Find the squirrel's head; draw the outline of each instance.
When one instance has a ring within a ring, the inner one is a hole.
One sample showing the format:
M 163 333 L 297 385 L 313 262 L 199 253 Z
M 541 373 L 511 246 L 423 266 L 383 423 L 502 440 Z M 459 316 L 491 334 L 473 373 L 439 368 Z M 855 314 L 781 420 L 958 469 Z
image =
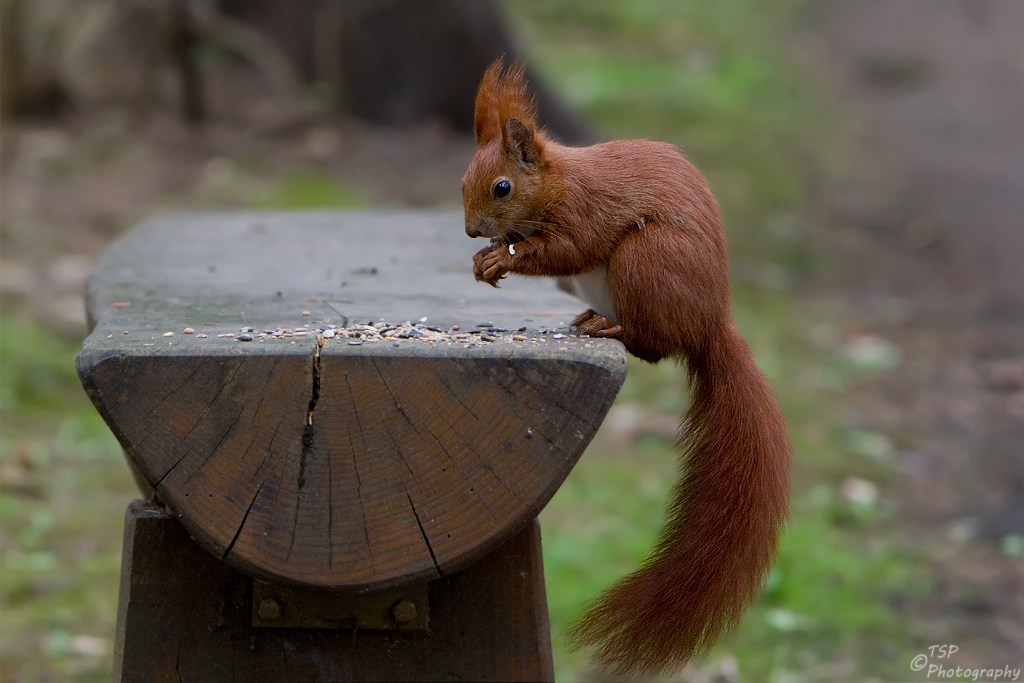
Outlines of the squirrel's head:
M 465 211 L 465 230 L 470 237 L 484 236 L 510 242 L 521 239 L 533 231 L 531 220 L 536 220 L 543 206 L 541 193 L 545 168 L 544 149 L 546 139 L 536 124 L 536 107 L 526 88 L 523 65 L 515 65 L 506 71 L 502 59 L 497 59 L 485 72 L 478 89 L 475 105 L 475 133 L 478 149 L 462 181 L 462 192 Z

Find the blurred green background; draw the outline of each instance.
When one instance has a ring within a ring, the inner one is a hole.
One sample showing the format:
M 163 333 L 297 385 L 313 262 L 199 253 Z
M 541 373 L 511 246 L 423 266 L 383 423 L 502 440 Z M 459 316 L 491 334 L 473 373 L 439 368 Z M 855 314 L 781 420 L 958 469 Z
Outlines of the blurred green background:
M 919 555 L 903 539 L 897 508 L 885 491 L 894 476 L 893 441 L 848 419 L 850 393 L 905 362 L 897 348 L 879 337 L 855 332 L 842 306 L 810 286 L 831 263 L 813 239 L 817 177 L 834 169 L 847 143 L 791 38 L 808 9 L 802 0 L 718 0 L 714 2 L 519 0 L 505 5 L 514 35 L 548 85 L 602 138 L 643 137 L 673 141 L 705 172 L 720 202 L 732 242 L 735 317 L 776 389 L 790 425 L 795 451 L 792 521 L 765 591 L 737 631 L 672 681 L 831 681 L 906 680 L 906 663 L 927 642 L 911 607 L 931 590 L 931 577 Z M 43 121 L 5 124 L 4 304 L 0 324 L 0 534 L 2 626 L 0 681 L 109 681 L 124 508 L 137 495 L 117 444 L 81 390 L 72 365 L 84 329 L 73 308 L 83 272 L 106 241 L 150 213 L 176 208 L 308 208 L 395 205 L 458 207 L 458 177 L 472 153 L 472 142 L 442 127 L 400 132 L 378 130 L 325 112 L 312 88 L 297 122 L 268 124 L 240 134 L 228 115 L 215 116 L 201 139 L 159 111 L 140 123 L 124 107 L 100 107 Z M 594 443 L 540 518 L 558 680 L 602 679 L 583 652 L 566 651 L 566 630 L 588 601 L 644 559 L 662 522 L 668 493 L 678 471 L 673 434 L 688 397 L 680 367 L 632 363 L 626 384 Z M 31 293 L 41 272 L 49 276 L 46 301 Z M 213 69 L 222 58 L 213 52 L 204 57 Z

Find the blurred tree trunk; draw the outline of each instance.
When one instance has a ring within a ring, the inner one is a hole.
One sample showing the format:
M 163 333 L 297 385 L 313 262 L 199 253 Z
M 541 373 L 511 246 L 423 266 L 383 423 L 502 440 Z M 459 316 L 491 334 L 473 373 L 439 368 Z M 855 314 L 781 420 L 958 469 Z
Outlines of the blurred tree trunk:
M 366 121 L 400 127 L 441 120 L 460 132 L 472 130 L 474 93 L 482 73 L 493 60 L 504 55 L 509 62 L 522 58 L 511 37 L 498 0 L 117 0 L 0 0 L 0 107 L 5 116 L 36 116 L 56 112 L 69 104 L 93 101 L 129 101 L 140 116 L 158 102 L 168 68 L 176 75 L 175 95 L 183 119 L 199 125 L 209 109 L 200 48 L 210 44 L 236 57 L 260 73 L 279 97 L 295 97 L 302 83 L 325 85 L 336 108 Z M 528 68 L 527 74 L 537 98 L 540 121 L 554 136 L 571 145 L 591 141 L 589 133 Z M 75 73 L 68 65 L 85 65 Z
M 520 59 L 496 0 L 219 0 L 221 11 L 269 36 L 305 81 L 328 84 L 337 107 L 363 120 L 386 125 L 406 126 L 439 119 L 462 131 L 472 130 L 475 89 L 485 68 L 502 54 L 509 60 Z M 553 135 L 572 145 L 591 141 L 590 135 L 528 68 L 528 76 L 537 96 L 541 122 Z
M 39 55 L 46 54 L 45 45 L 31 45 L 32 37 L 25 30 L 25 15 L 29 0 L 0 0 L 0 113 L 5 117 L 22 115 L 28 113 L 44 116 L 57 113 L 69 104 L 69 98 L 52 64 L 40 63 Z M 48 36 L 34 36 L 36 43 L 45 43 Z

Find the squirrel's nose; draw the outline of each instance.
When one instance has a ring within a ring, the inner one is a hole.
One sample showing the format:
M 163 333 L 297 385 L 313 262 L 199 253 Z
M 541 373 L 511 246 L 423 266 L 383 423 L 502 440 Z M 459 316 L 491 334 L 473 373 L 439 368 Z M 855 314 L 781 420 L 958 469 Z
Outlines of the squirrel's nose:
M 481 233 L 479 229 L 470 227 L 467 224 L 466 229 L 466 233 L 469 237 L 474 238 L 479 237 Z

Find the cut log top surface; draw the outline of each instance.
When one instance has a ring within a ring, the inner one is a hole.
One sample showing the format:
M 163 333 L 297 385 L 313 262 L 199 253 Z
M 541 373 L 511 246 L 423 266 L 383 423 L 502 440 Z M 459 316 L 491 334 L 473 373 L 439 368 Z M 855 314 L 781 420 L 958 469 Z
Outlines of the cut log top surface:
M 139 472 L 203 547 L 245 572 L 268 579 L 317 586 L 369 590 L 438 577 L 467 566 L 510 537 L 540 511 L 560 485 L 603 419 L 626 374 L 626 353 L 617 341 L 571 337 L 565 325 L 585 306 L 544 279 L 508 278 L 498 290 L 472 280 L 471 257 L 484 243 L 466 238 L 459 214 L 368 213 L 174 214 L 151 220 L 115 242 L 100 259 L 86 289 L 87 310 L 94 327 L 77 361 L 83 384 Z M 361 326 L 386 323 L 377 333 Z

